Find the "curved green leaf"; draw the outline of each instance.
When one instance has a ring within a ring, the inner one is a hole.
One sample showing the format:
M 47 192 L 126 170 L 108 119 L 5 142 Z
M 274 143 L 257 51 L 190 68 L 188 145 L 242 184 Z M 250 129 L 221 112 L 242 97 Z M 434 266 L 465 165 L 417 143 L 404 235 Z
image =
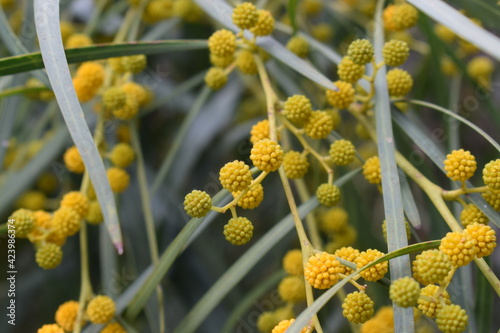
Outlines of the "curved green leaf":
M 242 278 L 245 277 L 249 270 L 260 260 L 284 237 L 294 229 L 293 220 L 291 214 L 289 214 L 271 229 L 248 250 L 225 272 L 202 298 L 198 302 L 184 318 L 174 331 L 174 333 L 194 333 L 197 329 L 213 309 Z M 299 213 L 302 219 L 319 204 L 315 198 L 303 203 L 299 208 Z
M 322 54 L 334 63 L 337 64 L 342 60 L 342 56 L 336 52 L 326 45 L 309 35 L 302 32 L 297 32 L 297 35 L 307 40 L 311 47 L 311 48 L 316 50 Z M 284 24 L 280 22 L 276 22 L 276 30 L 278 30 L 290 34 L 294 32 L 289 26 Z
M 228 318 L 221 332 L 234 332 L 239 319 L 255 304 L 255 301 L 261 297 L 272 288 L 276 286 L 282 278 L 286 276 L 286 274 L 283 270 L 279 270 L 274 273 L 267 278 L 261 283 L 260 283 L 246 294 L 241 300 L 231 313 Z
M 314 67 L 291 52 L 273 38 L 268 36 L 257 38 L 257 45 L 261 47 L 280 61 L 306 77 L 328 89 L 337 90 L 337 87 L 326 77 Z M 220 0 L 213 0 L 209 1 L 201 0 L 194 0 L 204 11 L 229 29 L 236 31 L 240 31 L 232 22 L 231 16 L 232 14 L 232 8 L 224 2 Z M 251 34 L 247 34 L 249 38 L 251 38 Z
M 0 92 L 0 99 L 10 96 L 28 94 L 36 93 L 50 90 L 49 88 L 43 87 L 28 88 L 24 86 L 17 86 L 5 90 Z
M 123 244 L 114 196 L 109 183 L 104 165 L 85 120 L 84 114 L 73 87 L 71 76 L 65 55 L 60 31 L 59 18 L 59 0 L 35 0 L 35 23 L 44 65 L 45 65 L 49 79 L 70 134 L 83 160 L 97 195 L 98 200 L 101 207 L 109 234 L 114 245 L 119 253 L 123 253 Z
M 404 131 L 412 140 L 431 160 L 443 173 L 446 173 L 443 168 L 443 162 L 446 158 L 441 147 L 431 140 L 432 136 L 424 132 L 411 120 L 405 115 L 400 112 L 393 112 L 392 116 L 397 125 L 404 130 Z M 500 215 L 490 205 L 489 206 L 479 193 L 473 193 L 466 195 L 477 207 L 481 209 L 494 224 L 500 227 Z M 467 187 L 474 187 L 471 183 L 467 181 Z
M 149 55 L 175 51 L 193 50 L 206 48 L 208 44 L 206 40 L 164 40 L 162 41 L 129 42 L 114 44 L 115 43 L 98 44 L 86 47 L 68 49 L 64 50 L 66 55 L 67 63 L 76 63 L 113 57 L 141 54 Z M 33 70 L 43 68 L 42 56 L 40 52 L 36 52 L 27 54 L 0 59 L 0 76 L 14 74 Z
M 465 124 L 478 133 L 500 152 L 500 145 L 489 135 L 476 125 L 470 121 L 466 119 L 454 112 L 442 107 L 429 102 L 422 101 L 418 100 L 411 99 L 409 100 L 405 100 L 409 103 L 426 107 L 430 108 L 443 113 L 456 119 L 461 122 Z
M 125 311 L 124 316 L 127 320 L 132 321 L 139 313 L 145 305 L 153 292 L 156 290 L 156 287 L 161 281 L 172 265 L 175 260 L 182 252 L 186 244 L 194 233 L 205 219 L 212 218 L 218 213 L 214 212 L 211 212 L 204 218 L 192 218 L 187 224 L 170 244 L 160 257 L 158 265 L 155 266 L 151 273 L 140 287 L 135 293 L 132 299 L 129 303 Z M 230 194 L 227 190 L 222 190 L 214 196 L 212 200 L 213 205 L 217 205 L 222 201 Z
M 276 243 L 294 228 L 292 215 L 289 214 L 279 222 L 271 229 L 248 250 L 230 267 L 198 302 L 184 318 L 173 333 L 192 333 L 196 331 L 199 326 L 229 291 L 254 267 L 256 263 L 264 257 L 266 253 L 272 249 Z M 303 218 L 318 205 L 317 199 L 313 198 L 299 206 L 299 215 Z M 335 183 L 339 187 L 352 178 L 361 170 L 356 169 L 339 178 Z
M 28 49 L 26 48 L 13 31 L 8 19 L 6 16 L 2 6 L 0 6 L 0 37 L 3 43 L 12 55 L 20 55 L 29 53 Z M 45 86 L 50 86 L 47 74 L 41 71 L 34 72 L 35 77 L 42 82 Z M 0 70 L 3 68 L 0 61 Z
M 407 236 L 404 216 L 402 194 L 395 155 L 395 141 L 392 126 L 390 110 L 390 102 L 386 78 L 386 68 L 384 64 L 379 70 L 375 79 L 375 118 L 377 134 L 377 141 L 382 178 L 383 198 L 385 217 L 387 224 L 387 238 L 388 250 L 392 252 L 408 246 Z M 393 303 L 394 315 L 394 327 L 396 332 L 414 332 L 413 310 L 409 308 L 403 308 Z M 390 270 L 391 278 L 396 279 L 411 275 L 410 262 L 409 256 L 402 256 L 391 261 Z M 383 24 L 376 24 L 374 35 L 375 58 L 380 61 L 383 57 L 382 50 L 385 41 Z M 376 22 L 382 22 L 383 0 L 378 0 L 375 17 Z
M 428 241 L 408 246 L 387 254 L 384 256 L 370 263 L 354 272 L 344 279 L 338 282 L 319 297 L 313 304 L 309 306 L 298 316 L 293 324 L 287 329 L 287 333 L 299 333 L 304 326 L 309 322 L 313 315 L 317 313 L 336 293 L 339 290 L 345 285 L 356 275 L 365 270 L 381 262 L 396 258 L 413 253 L 438 248 L 441 242 L 439 239 L 434 241 Z M 400 331 L 404 333 L 408 331 Z
M 500 62 L 500 39 L 490 32 L 475 24 L 464 15 L 443 1 L 441 0 L 426 1 L 416 0 L 408 0 L 408 2 L 438 22 L 446 26 L 462 38 L 475 45 L 483 51 L 496 59 Z

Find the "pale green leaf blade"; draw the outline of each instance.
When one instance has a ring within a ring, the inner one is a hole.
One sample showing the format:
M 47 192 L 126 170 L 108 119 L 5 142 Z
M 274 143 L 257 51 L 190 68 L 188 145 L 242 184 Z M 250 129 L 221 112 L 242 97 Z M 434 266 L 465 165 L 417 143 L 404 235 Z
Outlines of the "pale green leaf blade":
M 13 31 L 8 19 L 6 16 L 2 6 L 0 6 L 0 37 L 3 43 L 12 55 L 20 55 L 29 53 L 28 49 L 27 49 Z M 51 86 L 50 85 L 47 74 L 41 71 L 34 72 L 35 77 L 47 86 Z M 4 68 L 1 64 L 0 68 Z
M 409 0 L 407 1 L 436 21 L 446 26 L 462 38 L 475 45 L 480 49 L 494 58 L 500 61 L 500 39 L 490 32 L 475 24 L 469 19 L 451 6 L 441 0 L 424 1 L 418 0 Z
M 328 89 L 337 90 L 336 86 L 326 77 L 315 68 L 307 62 L 303 60 L 288 50 L 273 38 L 268 36 L 264 37 L 259 37 L 257 40 L 257 45 L 261 47 L 280 61 L 289 66 L 306 77 Z M 199 0 L 195 0 L 196 2 L 204 11 L 229 29 L 235 31 L 239 30 L 232 22 L 231 16 L 232 14 L 232 8 L 227 4 L 221 0 L 213 0 L 209 1 Z M 251 38 L 251 34 L 246 34 L 250 38 Z
M 114 43 L 98 44 L 90 46 L 65 50 L 67 63 L 77 63 L 94 60 L 105 59 L 112 57 L 142 54 L 148 55 L 157 54 L 168 52 L 194 50 L 207 48 L 207 41 L 203 40 L 165 40 L 161 41 L 132 42 L 120 43 Z M 36 52 L 0 59 L 0 76 L 19 73 L 33 70 L 43 68 L 42 56 L 39 52 Z
M 459 121 L 463 123 L 475 131 L 479 134 L 485 139 L 494 147 L 500 152 L 500 144 L 495 141 L 492 137 L 479 127 L 470 121 L 461 116 L 455 112 L 452 111 L 432 103 L 418 100 L 411 99 L 406 101 L 410 102 L 409 103 L 430 108 L 443 113 L 454 118 Z
M 59 22 L 59 0 L 35 0 L 35 23 L 43 60 L 53 89 L 60 108 L 71 136 L 82 157 L 87 171 L 94 186 L 100 206 L 103 212 L 105 222 L 112 241 L 120 255 L 123 251 L 122 238 L 114 196 L 109 183 L 104 165 L 93 139 L 74 89 L 61 38 Z
M 397 125 L 403 129 L 406 134 L 411 138 L 414 143 L 420 147 L 420 148 L 443 173 L 445 173 L 443 166 L 443 162 L 446 158 L 441 147 L 431 140 L 429 134 L 425 133 L 413 122 L 405 115 L 399 112 L 393 112 L 392 116 Z M 500 227 L 500 215 L 482 198 L 480 194 L 474 193 L 467 195 L 472 202 L 485 213 L 490 220 L 496 225 Z M 467 182 L 467 187 L 473 187 L 471 183 Z
M 204 220 L 213 218 L 217 213 L 213 211 L 203 218 L 195 218 L 191 219 L 162 254 L 159 260 L 159 262 L 143 284 L 142 284 L 140 289 L 136 292 L 126 308 L 124 316 L 129 320 L 133 320 L 139 313 L 145 305 L 151 295 L 156 289 L 156 287 L 160 282 L 168 271 L 175 260 L 184 249 L 191 237 L 200 226 Z M 212 199 L 213 205 L 217 205 L 226 198 L 229 194 L 227 190 L 220 190 Z
M 287 329 L 286 333 L 299 333 L 304 326 L 308 323 L 314 314 L 318 313 L 321 309 L 336 293 L 339 290 L 345 285 L 356 275 L 362 271 L 384 261 L 396 258 L 413 253 L 438 248 L 440 244 L 440 240 L 429 241 L 411 245 L 393 252 L 389 253 L 382 257 L 359 269 L 344 279 L 338 282 L 331 288 L 322 294 L 314 303 L 309 306 L 298 316 L 293 324 Z M 405 330 L 400 332 L 406 332 Z
M 313 50 L 316 50 L 322 54 L 331 61 L 336 64 L 340 63 L 342 56 L 332 49 L 326 45 L 309 35 L 303 32 L 299 31 L 297 35 L 307 40 Z M 277 31 L 278 30 L 292 35 L 293 31 L 289 26 L 285 24 L 280 22 L 276 22 L 275 26 Z
M 3 215 L 10 213 L 7 210 L 12 204 L 36 179 L 39 175 L 41 170 L 51 165 L 57 176 L 62 166 L 59 164 L 53 162 L 64 148 L 68 141 L 69 137 L 68 131 L 65 127 L 57 128 L 51 139 L 47 142 L 39 153 L 22 169 L 8 178 L 2 185 L 2 188 L 9 190 L 0 191 L 0 214 Z
M 212 90 L 208 86 L 204 86 L 198 96 L 194 102 L 181 126 L 169 151 L 162 163 L 153 183 L 151 191 L 152 194 L 156 193 L 165 179 L 174 161 L 175 157 L 178 153 L 184 140 L 187 133 L 196 116 L 197 116 L 211 94 Z
M 393 132 L 390 112 L 391 108 L 386 79 L 386 68 L 384 64 L 379 70 L 375 79 L 375 118 L 377 133 L 377 141 L 382 179 L 384 209 L 387 226 L 387 235 L 388 251 L 392 252 L 405 247 L 408 245 L 400 183 L 395 155 L 395 141 Z M 413 310 L 409 308 L 403 308 L 393 303 L 395 331 L 413 333 L 414 329 Z M 410 261 L 409 256 L 402 256 L 391 261 L 390 266 L 391 279 L 396 279 L 411 276 Z M 376 23 L 374 35 L 375 58 L 379 61 L 383 60 L 382 50 L 384 43 L 384 26 Z M 376 10 L 375 18 L 377 22 L 382 22 L 383 0 L 378 0 Z
M 238 259 L 210 289 L 186 316 L 174 331 L 174 333 L 194 333 L 208 315 L 223 298 L 250 270 L 269 251 L 274 247 L 274 245 L 293 229 L 293 217 L 289 214 L 279 222 Z M 299 206 L 299 215 L 303 218 L 318 205 L 316 198 L 313 198 Z M 361 169 L 356 169 L 339 178 L 335 183 L 339 187 L 356 175 Z
M 293 221 L 291 213 L 277 224 L 262 237 L 231 266 L 224 274 L 210 289 L 183 319 L 173 332 L 176 333 L 194 333 L 197 329 L 213 309 L 222 299 L 248 272 L 268 252 L 284 237 L 293 229 Z M 299 207 L 299 213 L 302 219 L 318 205 L 317 199 L 313 198 Z

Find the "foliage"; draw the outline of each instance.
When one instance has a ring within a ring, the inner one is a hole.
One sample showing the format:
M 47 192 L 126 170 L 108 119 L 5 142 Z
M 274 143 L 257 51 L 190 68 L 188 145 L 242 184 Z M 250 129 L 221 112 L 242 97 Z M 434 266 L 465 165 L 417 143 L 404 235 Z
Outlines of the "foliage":
M 81 11 L 82 1 L 33 0 L 23 1 L 2 0 L 0 8 L 0 171 L 0 233 L 5 271 L 15 271 L 15 326 L 3 320 L 0 331 L 145 332 L 295 332 L 447 331 L 490 332 L 500 325 L 494 314 L 500 294 L 496 233 L 500 224 L 500 117 L 497 110 L 498 52 L 500 41 L 494 30 L 500 12 L 497 5 L 483 0 L 447 2 L 360 0 L 241 1 L 205 0 L 95 0 Z M 11 294 L 0 295 L 2 307 L 11 304 Z

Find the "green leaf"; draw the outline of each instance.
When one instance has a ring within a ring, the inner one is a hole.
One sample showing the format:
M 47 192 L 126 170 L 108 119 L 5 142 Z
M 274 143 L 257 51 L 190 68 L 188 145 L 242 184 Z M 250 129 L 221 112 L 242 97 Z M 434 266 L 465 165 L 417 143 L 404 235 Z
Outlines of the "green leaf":
M 204 86 L 197 98 L 194 102 L 188 113 L 186 118 L 183 122 L 177 134 L 176 134 L 174 142 L 167 155 L 163 161 L 152 186 L 151 193 L 153 194 L 157 192 L 167 175 L 178 152 L 192 123 L 202 108 L 204 106 L 212 91 L 208 86 Z
M 287 13 L 289 17 L 291 25 L 293 30 L 293 34 L 295 34 L 297 31 L 296 10 L 297 11 L 298 0 L 288 0 Z
M 12 204 L 35 180 L 39 175 L 41 170 L 50 165 L 59 177 L 61 171 L 66 172 L 66 168 L 62 165 L 58 163 L 54 163 L 54 161 L 67 143 L 69 136 L 68 131 L 64 126 L 56 129 L 52 137 L 42 149 L 30 162 L 26 164 L 24 168 L 11 176 L 2 184 L 2 188 L 7 190 L 0 191 L 0 215 L 4 216 L 9 213 L 8 210 Z
M 292 215 L 288 214 L 261 238 L 235 262 L 198 302 L 175 329 L 174 333 L 194 333 L 208 315 L 229 292 L 255 265 L 260 260 L 294 227 Z M 318 205 L 316 198 L 313 198 L 299 206 L 299 215 L 303 218 Z M 335 183 L 339 187 L 357 174 L 361 169 L 356 169 L 338 179 Z
M 328 46 L 319 41 L 311 36 L 305 33 L 299 31 L 296 34 L 301 37 L 308 41 L 312 49 L 313 49 L 319 52 L 334 63 L 337 64 L 342 60 L 342 56 Z M 275 29 L 289 34 L 293 34 L 294 32 L 289 26 L 284 24 L 280 22 L 276 22 L 276 27 Z
M 405 115 L 400 112 L 393 112 L 392 117 L 396 123 L 431 160 L 442 172 L 446 174 L 443 167 L 443 161 L 447 158 L 443 152 L 442 148 L 430 139 L 431 135 L 426 133 L 421 129 L 417 125 Z M 474 193 L 466 195 L 477 207 L 481 209 L 494 224 L 500 227 L 500 215 L 489 205 L 486 202 L 479 193 Z M 471 183 L 467 181 L 467 187 L 474 187 Z
M 328 89 L 337 90 L 337 87 L 326 77 L 314 67 L 291 52 L 273 38 L 268 36 L 257 38 L 257 45 L 263 48 L 277 59 L 301 74 L 306 77 Z M 201 0 L 195 0 L 196 3 L 209 15 L 229 29 L 235 31 L 240 31 L 232 22 L 231 16 L 232 14 L 232 8 L 221 0 L 213 0 L 209 1 Z M 252 38 L 250 33 L 245 33 L 247 37 Z
M 482 23 L 489 26 L 493 28 L 498 26 L 498 23 L 500 19 L 500 7 L 492 0 L 454 0 L 453 3 L 458 8 L 463 9 L 470 15 L 481 20 Z
M 386 78 L 386 66 L 382 65 L 375 78 L 375 118 L 377 134 L 377 142 L 380 161 L 385 218 L 387 222 L 387 236 L 388 250 L 392 252 L 405 247 L 408 245 L 401 190 L 395 155 L 395 141 L 392 126 L 390 110 L 390 102 Z M 413 310 L 409 308 L 403 308 L 393 303 L 395 332 L 414 332 Z M 403 256 L 391 261 L 390 266 L 391 279 L 396 279 L 411 275 L 410 260 L 409 256 Z M 380 61 L 383 59 L 382 49 L 385 41 L 383 24 L 375 24 L 374 40 L 375 58 Z M 383 0 L 378 0 L 375 17 L 376 22 L 382 22 Z
M 419 229 L 421 226 L 421 222 L 417 206 L 415 201 L 409 184 L 406 176 L 402 170 L 398 168 L 399 177 L 401 188 L 402 200 L 404 211 L 409 222 L 414 228 Z
M 221 332 L 235 332 L 235 327 L 238 321 L 255 303 L 255 301 L 264 295 L 270 289 L 276 286 L 281 279 L 286 276 L 285 272 L 280 269 L 260 283 L 246 294 L 241 300 L 231 313 L 228 318 Z
M 457 113 L 429 102 L 422 101 L 418 100 L 411 99 L 406 102 L 413 104 L 422 106 L 430 108 L 445 114 L 454 118 L 463 123 L 478 133 L 500 152 L 500 145 L 489 135 L 475 124 L 459 115 Z
M 155 266 L 151 273 L 134 295 L 132 299 L 126 308 L 124 316 L 127 320 L 131 321 L 136 318 L 136 317 L 145 305 L 149 298 L 168 271 L 177 257 L 183 252 L 185 244 L 189 241 L 191 236 L 200 226 L 205 219 L 212 218 L 218 213 L 212 211 L 205 218 L 192 218 L 187 224 L 170 244 L 160 257 L 158 265 Z M 230 195 L 227 190 L 222 190 L 212 198 L 213 205 L 216 205 L 223 201 L 226 196 Z
M 121 313 L 126 308 L 130 301 L 135 295 L 139 289 L 143 286 L 144 283 L 150 275 L 153 270 L 153 266 L 150 266 L 142 272 L 139 276 L 134 279 L 130 286 L 115 299 L 116 309 L 116 313 Z M 90 325 L 81 332 L 83 333 L 95 333 L 95 326 Z
M 283 238 L 292 231 L 294 226 L 291 214 L 289 214 L 279 222 L 262 237 L 233 264 L 205 294 L 184 318 L 174 331 L 174 333 L 194 333 L 197 329 L 210 313 L 238 282 L 242 280 L 254 265 L 259 261 Z M 313 198 L 299 207 L 299 213 L 302 219 L 318 205 L 317 199 Z
M 493 315 L 494 307 L 494 294 L 492 293 L 492 289 L 489 282 L 483 274 L 478 274 L 476 284 L 477 284 L 476 301 L 475 311 L 477 326 L 477 332 L 491 332 L 491 327 Z M 489 257 L 484 259 L 489 261 Z
M 0 99 L 1 99 L 5 97 L 17 95 L 33 94 L 44 91 L 49 91 L 50 89 L 43 87 L 28 88 L 24 86 L 16 86 L 18 87 L 13 87 L 0 92 Z
M 123 244 L 114 196 L 109 183 L 104 165 L 87 124 L 80 104 L 73 86 L 71 76 L 65 55 L 60 32 L 59 13 L 59 0 L 35 0 L 35 23 L 44 65 L 45 65 L 49 79 L 70 134 L 84 162 L 86 169 L 94 186 L 110 237 L 119 254 L 123 253 Z
M 29 52 L 13 31 L 8 19 L 6 16 L 2 6 L 0 6 L 0 37 L 3 42 L 3 45 L 8 49 L 11 54 L 16 55 L 20 55 L 25 54 Z M 50 86 L 47 74 L 41 71 L 34 72 L 35 77 L 42 82 L 45 86 Z M 0 60 L 0 74 L 2 68 L 3 70 L 2 60 Z
M 426 1 L 416 0 L 408 0 L 408 2 L 438 22 L 446 26 L 462 38 L 475 45 L 483 51 L 499 61 L 500 61 L 500 39 L 490 32 L 481 27 L 478 26 L 460 12 L 441 0 Z
M 193 89 L 204 82 L 205 72 L 200 72 L 178 84 L 171 90 L 166 94 L 162 96 L 159 96 L 141 110 L 140 116 L 143 116 L 152 112 L 163 106 L 172 100 L 181 95 Z
M 141 54 L 149 55 L 175 51 L 181 51 L 202 49 L 207 48 L 207 41 L 203 40 L 165 40 L 161 41 L 130 42 L 114 44 L 115 43 L 98 44 L 86 47 L 67 49 L 65 50 L 66 58 L 68 63 L 76 63 L 113 57 Z M 0 76 L 14 74 L 33 70 L 43 68 L 43 62 L 40 52 L 26 54 L 0 59 Z
M 441 242 L 439 239 L 434 241 L 428 241 L 408 246 L 387 254 L 384 256 L 370 263 L 354 272 L 350 275 L 337 283 L 321 295 L 314 303 L 309 306 L 298 316 L 293 324 L 287 329 L 286 333 L 299 333 L 303 327 L 307 324 L 314 314 L 318 313 L 325 304 L 345 285 L 356 275 L 365 270 L 379 263 L 413 253 L 438 248 Z M 408 332 L 406 331 L 394 331 L 397 332 Z

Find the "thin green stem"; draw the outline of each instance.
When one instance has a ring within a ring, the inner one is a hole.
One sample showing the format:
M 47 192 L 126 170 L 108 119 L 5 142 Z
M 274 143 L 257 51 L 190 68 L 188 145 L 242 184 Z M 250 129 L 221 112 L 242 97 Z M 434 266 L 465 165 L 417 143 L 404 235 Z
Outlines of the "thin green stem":
M 314 149 L 307 141 L 302 134 L 300 130 L 296 127 L 284 117 L 280 117 L 280 121 L 291 131 L 300 142 L 304 149 L 310 153 L 315 157 L 325 170 L 328 175 L 328 182 L 330 185 L 333 181 L 334 170 L 326 163 L 325 158 Z
M 79 306 L 75 326 L 73 333 L 79 333 L 81 330 L 81 326 L 83 315 L 84 310 L 86 303 L 93 295 L 93 291 L 90 279 L 89 264 L 88 252 L 88 248 L 87 225 L 85 220 L 81 220 L 81 225 L 79 230 L 81 271 L 80 273 L 81 277 L 80 293 L 79 298 Z M 87 171 L 85 171 L 81 186 L 80 193 L 86 194 L 90 183 L 90 179 L 89 175 Z
M 158 250 L 154 219 L 151 207 L 151 199 L 146 174 L 145 166 L 139 137 L 137 127 L 137 122 L 134 123 L 130 122 L 129 126 L 131 130 L 131 134 L 132 144 L 137 156 L 137 171 L 142 204 L 149 247 L 151 259 L 154 266 L 157 266 L 159 262 L 159 254 Z M 158 285 L 156 290 L 157 292 L 157 296 L 159 320 L 160 332 L 165 332 L 164 300 L 162 286 Z
M 212 207 L 212 210 L 218 211 L 219 212 L 224 213 L 228 210 L 226 209 L 231 209 L 237 205 L 237 204 L 244 195 L 255 186 L 261 183 L 263 180 L 268 174 L 267 172 L 262 171 L 260 175 L 250 183 L 250 185 L 242 191 L 230 202 L 224 206 L 220 208 L 218 207 Z

